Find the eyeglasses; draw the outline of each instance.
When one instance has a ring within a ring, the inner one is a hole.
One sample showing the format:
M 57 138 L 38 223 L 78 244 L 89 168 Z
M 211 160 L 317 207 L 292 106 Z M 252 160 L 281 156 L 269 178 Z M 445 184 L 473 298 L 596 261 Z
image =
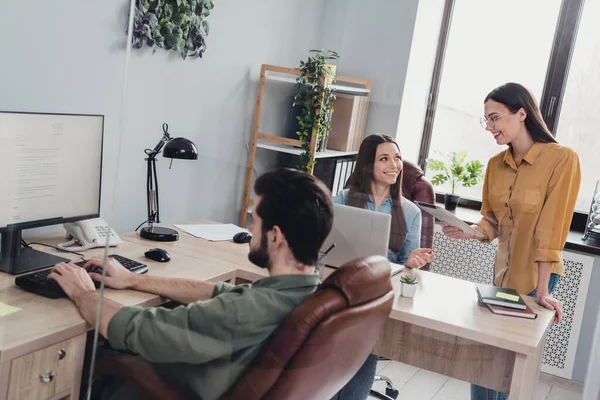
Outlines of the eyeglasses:
M 483 128 L 486 129 L 488 125 L 493 127 L 497 120 L 504 116 L 511 114 L 514 114 L 514 112 L 510 111 L 506 113 L 501 115 L 492 117 L 488 119 L 484 117 L 480 118 L 480 123 Z

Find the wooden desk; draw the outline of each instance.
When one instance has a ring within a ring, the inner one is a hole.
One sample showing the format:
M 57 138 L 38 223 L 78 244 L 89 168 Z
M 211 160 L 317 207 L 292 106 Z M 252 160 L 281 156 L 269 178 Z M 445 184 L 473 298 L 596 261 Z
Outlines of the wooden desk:
M 421 271 L 414 271 L 421 282 L 415 299 L 407 299 L 399 296 L 399 276 L 394 277 L 393 281 L 396 297 L 390 319 L 374 351 L 376 354 L 463 380 L 511 393 L 511 400 L 532 399 L 535 391 L 545 336 L 552 319 L 552 313 L 539 307 L 531 298 L 526 300 L 539 315 L 535 321 L 497 316 L 478 306 L 475 290 L 471 283 Z M 14 277 L 0 272 L 0 301 L 23 309 L 0 319 L 0 399 L 78 399 L 86 332 L 90 329 L 68 299 L 50 300 L 25 292 L 14 286 Z M 253 281 L 267 275 L 266 270 L 254 266 L 247 260 L 248 246 L 226 242 L 208 242 L 181 232 L 179 242 L 163 243 L 144 240 L 134 233 L 122 234 L 123 245 L 110 251 L 149 264 L 151 275 L 192 278 L 210 281 Z M 126 305 L 156 306 L 167 300 L 144 292 L 105 290 L 105 296 Z M 144 258 L 143 253 L 151 247 L 161 247 L 170 252 L 172 259 L 169 263 L 158 263 Z M 56 370 L 56 377 L 52 384 L 40 383 L 40 375 L 48 373 L 49 365 Z M 65 366 L 57 362 L 57 352 L 66 347 L 67 356 Z M 86 257 L 103 254 L 103 248 L 85 252 Z M 58 243 L 62 238 L 44 242 Z
M 392 278 L 396 296 L 390 319 L 374 351 L 378 355 L 431 371 L 510 394 L 510 399 L 532 399 L 538 382 L 542 356 L 547 332 L 552 323 L 553 313 L 537 304 L 533 298 L 525 297 L 527 303 L 538 315 L 538 319 L 532 320 L 495 315 L 479 304 L 473 283 L 423 271 L 408 270 Z M 171 252 L 175 252 L 194 257 L 213 257 L 232 262 L 239 267 L 236 276 L 251 280 L 266 274 L 265 270 L 255 267 L 247 261 L 248 247 L 230 242 L 213 243 L 197 239 L 184 232 L 180 232 L 180 241 L 160 246 Z M 415 299 L 400 297 L 400 275 L 415 274 L 420 282 Z M 123 239 L 142 244 L 149 243 L 134 233 L 123 235 Z M 190 223 L 205 223 L 207 221 L 197 220 Z M 333 270 L 327 269 L 326 276 Z
M 537 304 L 533 298 L 525 297 L 525 301 L 539 316 L 534 320 L 495 315 L 479 304 L 473 283 L 424 271 L 406 270 L 402 274 L 416 275 L 420 283 L 415 297 L 411 299 L 399 296 L 400 290 L 399 276 L 392 279 L 396 297 L 390 319 L 374 351 L 375 354 L 458 379 L 510 394 L 510 399 L 533 399 L 539 378 L 540 366 L 547 332 L 552 322 L 553 313 Z
M 87 325 L 71 301 L 67 299 L 48 299 L 24 291 L 14 285 L 14 276 L 0 272 L 0 301 L 22 310 L 0 318 L 0 400 L 20 400 L 61 399 L 65 398 L 78 399 L 83 363 L 86 334 L 91 327 Z M 226 281 L 235 282 L 237 269 L 235 263 L 199 253 L 194 258 L 172 250 L 172 260 L 168 263 L 159 263 L 146 259 L 143 254 L 151 247 L 158 247 L 159 243 L 142 241 L 142 245 L 132 240 L 125 240 L 118 248 L 111 248 L 110 252 L 146 263 L 150 269 L 149 274 L 160 276 L 183 277 L 209 281 Z M 134 291 L 105 289 L 105 296 L 126 305 L 158 306 L 168 299 L 150 294 Z M 86 258 L 103 255 L 104 248 L 97 248 L 84 252 Z M 243 270 L 241 279 L 246 281 L 258 279 L 265 274 L 250 274 Z M 55 375 L 51 382 L 43 382 L 40 377 L 51 372 Z M 61 237 L 41 241 L 54 245 L 65 240 Z M 33 245 L 37 249 L 53 253 L 59 253 L 49 248 Z M 78 261 L 78 256 L 60 252 L 60 255 Z M 66 354 L 62 360 L 58 357 L 62 348 Z

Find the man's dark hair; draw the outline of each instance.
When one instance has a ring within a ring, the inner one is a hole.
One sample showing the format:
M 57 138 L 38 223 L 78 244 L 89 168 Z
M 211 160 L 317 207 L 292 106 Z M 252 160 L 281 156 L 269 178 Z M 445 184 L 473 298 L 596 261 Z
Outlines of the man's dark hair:
M 313 176 L 297 170 L 281 168 L 264 174 L 257 179 L 254 189 L 257 196 L 262 197 L 256 211 L 262 222 L 262 235 L 274 228 L 277 225 L 285 237 L 295 259 L 299 262 L 306 265 L 312 265 L 316 264 L 320 250 L 331 229 L 333 221 L 333 204 L 330 192 L 323 183 Z

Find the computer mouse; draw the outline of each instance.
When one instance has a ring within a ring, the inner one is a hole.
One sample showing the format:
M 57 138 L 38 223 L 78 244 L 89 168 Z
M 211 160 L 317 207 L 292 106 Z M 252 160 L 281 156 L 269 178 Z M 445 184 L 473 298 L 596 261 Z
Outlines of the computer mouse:
M 160 262 L 167 262 L 171 260 L 171 258 L 169 254 L 166 250 L 158 248 L 152 248 L 145 252 L 145 257 L 152 260 Z
M 250 233 L 246 232 L 241 232 L 234 235 L 233 240 L 236 243 L 242 244 L 245 243 L 249 243 L 252 237 L 252 236 Z

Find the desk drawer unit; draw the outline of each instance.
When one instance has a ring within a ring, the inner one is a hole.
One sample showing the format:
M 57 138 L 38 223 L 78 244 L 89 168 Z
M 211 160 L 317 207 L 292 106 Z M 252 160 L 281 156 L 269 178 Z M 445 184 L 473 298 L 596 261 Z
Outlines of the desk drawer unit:
M 8 393 L 8 400 L 41 400 L 50 399 L 59 395 L 69 398 L 73 388 L 78 394 L 81 375 L 81 365 L 85 348 L 85 335 L 81 335 L 14 359 L 11 363 Z

